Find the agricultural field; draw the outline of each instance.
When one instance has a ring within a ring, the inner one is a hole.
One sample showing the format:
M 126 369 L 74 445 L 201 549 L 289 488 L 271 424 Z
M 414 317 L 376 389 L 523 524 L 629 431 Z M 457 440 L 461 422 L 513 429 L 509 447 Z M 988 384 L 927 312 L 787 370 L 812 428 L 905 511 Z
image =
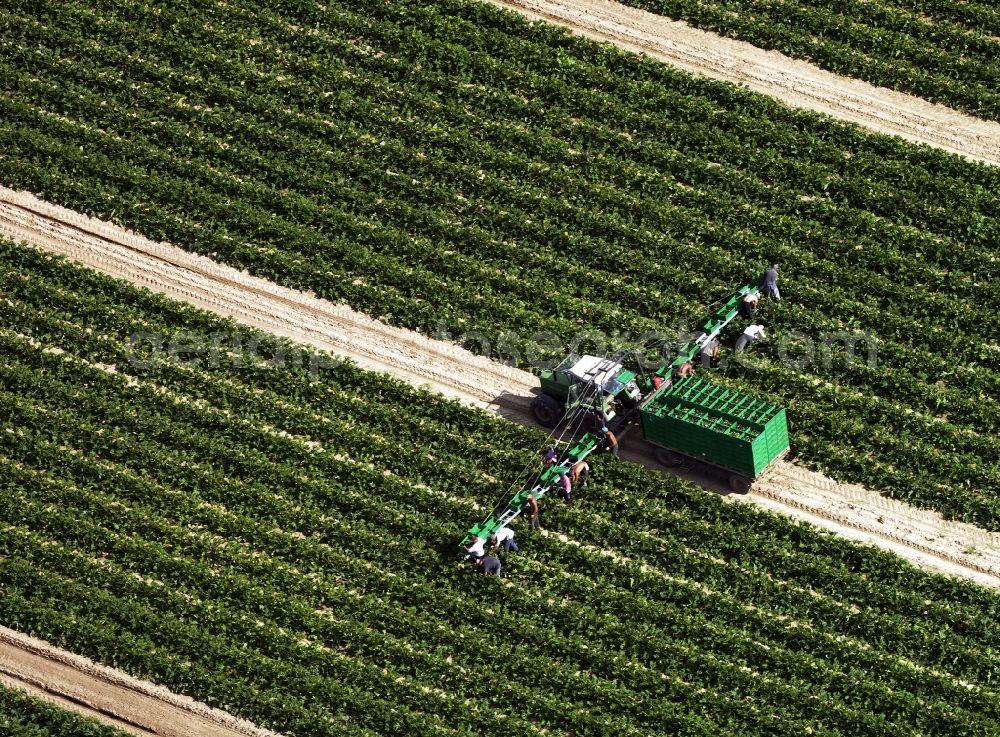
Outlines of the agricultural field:
M 682 482 L 609 457 L 595 458 L 595 477 L 572 507 L 545 503 L 542 533 L 517 528 L 524 554 L 506 556 L 501 579 L 483 578 L 450 556 L 455 541 L 497 496 L 500 476 L 536 457 L 542 434 L 339 362 L 320 371 L 263 365 L 240 347 L 256 342 L 273 357 L 292 355 L 294 347 L 24 247 L 1 242 L 0 257 L 1 369 L 0 622 L 290 735 L 448 734 L 707 735 L 988 735 L 1000 720 L 995 652 L 1000 643 L 1000 597 L 995 591 L 921 572 L 891 556 L 717 497 Z M 221 334 L 219 360 L 159 361 L 130 335 Z
M 125 732 L 99 724 L 96 720 L 71 713 L 15 690 L 8 689 L 0 684 L 0 730 L 5 737 L 97 737 L 127 737 Z
M 625 4 L 686 21 L 699 27 L 807 60 L 836 73 L 860 78 L 879 86 L 905 91 L 984 118 L 1000 121 L 1000 10 L 995 3 L 958 0 L 722 0 L 625 0 Z
M 395 325 L 459 339 L 469 330 L 487 338 L 495 358 L 527 365 L 532 335 L 547 331 L 566 343 L 582 331 L 596 331 L 610 343 L 656 329 L 676 337 L 678 320 L 693 320 L 772 260 L 781 261 L 783 301 L 764 310 L 772 337 L 753 366 L 731 365 L 718 379 L 785 405 L 792 420 L 792 451 L 800 463 L 989 529 L 1000 529 L 1000 420 L 997 334 L 987 326 L 996 298 L 1000 172 L 988 167 L 785 108 L 759 95 L 693 77 L 479 3 L 460 0 L 338 3 L 280 2 L 93 2 L 10 2 L 0 12 L 0 182 L 204 254 L 291 287 L 343 302 Z M 828 366 L 817 352 L 832 334 L 858 339 L 861 358 L 873 347 L 878 361 L 848 360 L 835 344 Z

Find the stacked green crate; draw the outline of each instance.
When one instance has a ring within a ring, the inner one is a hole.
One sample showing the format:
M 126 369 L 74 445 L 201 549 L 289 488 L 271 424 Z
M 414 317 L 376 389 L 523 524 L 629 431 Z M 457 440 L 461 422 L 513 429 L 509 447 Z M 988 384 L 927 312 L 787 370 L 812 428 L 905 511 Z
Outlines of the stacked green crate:
M 721 386 L 691 375 L 662 390 L 642 409 L 642 420 L 645 437 L 656 444 L 687 454 L 752 478 L 758 475 L 788 448 L 788 436 L 785 410 L 770 402 L 752 397 L 737 390 Z

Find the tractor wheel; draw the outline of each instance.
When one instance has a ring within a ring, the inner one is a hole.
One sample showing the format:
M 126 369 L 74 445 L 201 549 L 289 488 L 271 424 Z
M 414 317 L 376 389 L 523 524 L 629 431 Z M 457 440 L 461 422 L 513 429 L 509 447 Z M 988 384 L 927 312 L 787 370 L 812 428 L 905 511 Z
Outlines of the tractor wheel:
M 554 399 L 550 395 L 542 394 L 533 399 L 531 403 L 531 408 L 534 416 L 537 422 L 544 427 L 551 428 L 556 426 L 562 417 L 563 413 L 563 407 Z
M 684 460 L 682 455 L 676 452 L 663 448 L 658 448 L 655 453 L 655 457 L 659 463 L 666 467 L 671 468 L 681 466 Z
M 753 483 L 753 480 L 744 476 L 736 474 L 732 474 L 729 478 L 729 485 L 732 491 L 741 495 L 749 493 Z

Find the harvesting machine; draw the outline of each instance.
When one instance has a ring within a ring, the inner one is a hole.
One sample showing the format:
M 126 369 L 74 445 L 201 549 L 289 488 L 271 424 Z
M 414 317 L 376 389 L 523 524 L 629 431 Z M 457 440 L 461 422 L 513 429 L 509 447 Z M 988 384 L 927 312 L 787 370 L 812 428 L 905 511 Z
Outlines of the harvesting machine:
M 485 539 L 518 516 L 529 494 L 540 500 L 558 483 L 560 475 L 595 451 L 601 442 L 596 430 L 604 425 L 620 439 L 633 429 L 640 429 L 646 441 L 655 447 L 657 460 L 670 467 L 689 462 L 726 475 L 733 491 L 746 494 L 761 474 L 789 450 L 785 410 L 771 403 L 691 374 L 682 377 L 682 367 L 695 362 L 738 314 L 741 300 L 759 290 L 755 285 L 744 285 L 713 311 L 694 338 L 680 345 L 673 360 L 645 371 L 639 355 L 626 350 L 607 357 L 570 355 L 554 369 L 540 371 L 541 391 L 530 404 L 535 418 L 541 425 L 551 428 L 557 447 L 564 437 L 570 440 L 555 462 L 536 474 L 507 499 L 502 501 L 485 520 L 471 527 L 459 545 L 464 549 L 476 536 Z

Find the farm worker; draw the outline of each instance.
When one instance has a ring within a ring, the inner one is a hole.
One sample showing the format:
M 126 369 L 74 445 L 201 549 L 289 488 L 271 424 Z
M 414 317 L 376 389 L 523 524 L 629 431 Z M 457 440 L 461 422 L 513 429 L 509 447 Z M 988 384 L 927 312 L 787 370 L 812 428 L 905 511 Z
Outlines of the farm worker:
M 772 263 L 769 269 L 765 270 L 762 287 L 765 293 L 768 298 L 780 301 L 780 295 L 777 284 L 778 272 L 778 263 Z
M 485 556 L 478 559 L 476 563 L 483 575 L 487 575 L 495 574 L 499 579 L 502 565 L 499 559 L 493 556 Z
M 581 480 L 582 477 L 586 477 L 590 471 L 590 467 L 586 460 L 578 460 L 570 469 L 570 480 L 573 485 L 577 485 Z
M 702 349 L 700 354 L 702 366 L 706 368 L 711 368 L 718 357 L 720 349 L 720 344 L 718 340 L 714 339 L 707 342 Z
M 495 549 L 499 546 L 502 545 L 506 553 L 518 553 L 519 549 L 514 539 L 515 532 L 508 527 L 502 527 L 493 534 L 491 538 L 492 548 Z
M 736 353 L 741 353 L 749 343 L 761 338 L 767 338 L 762 324 L 753 324 L 748 326 L 737 340 L 735 347 Z
M 466 549 L 468 554 L 478 559 L 482 558 L 485 554 L 485 540 L 479 536 L 475 536 L 473 541 Z
M 618 441 L 615 435 L 605 425 L 600 430 L 601 436 L 600 443 L 601 447 L 614 455 L 615 459 L 619 457 Z
M 535 530 L 540 529 L 539 516 L 539 507 L 534 495 L 529 493 L 523 503 L 521 508 L 522 512 L 529 515 L 531 529 Z
M 745 295 L 741 301 L 739 307 L 739 314 L 746 319 L 753 319 L 754 311 L 758 304 L 760 296 L 760 292 L 752 292 Z
M 563 499 L 567 506 L 572 506 L 572 483 L 569 477 L 569 469 L 563 468 L 559 470 L 560 498 Z
M 557 446 L 553 445 L 544 455 L 544 463 L 545 467 L 553 465 L 557 461 L 558 457 L 558 453 Z
M 687 377 L 693 375 L 693 366 L 692 362 L 688 361 L 679 366 L 677 372 L 679 378 Z

